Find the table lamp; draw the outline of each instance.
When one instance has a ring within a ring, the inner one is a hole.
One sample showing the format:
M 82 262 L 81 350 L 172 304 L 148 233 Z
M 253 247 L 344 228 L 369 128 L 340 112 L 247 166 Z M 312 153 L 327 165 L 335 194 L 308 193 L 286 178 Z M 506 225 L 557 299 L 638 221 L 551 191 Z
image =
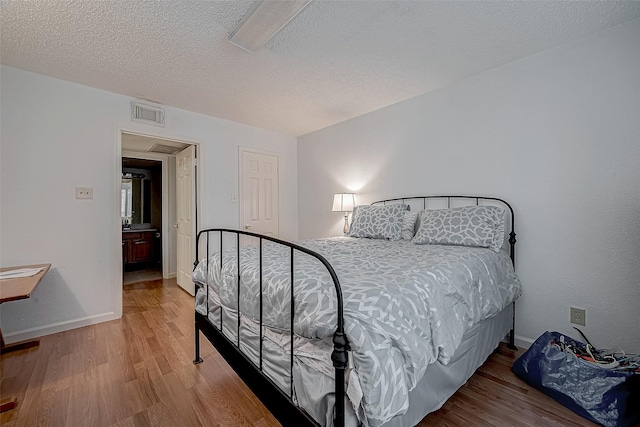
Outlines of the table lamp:
M 345 220 L 343 231 L 346 235 L 349 231 L 349 225 L 348 218 L 349 214 L 355 206 L 355 193 L 336 193 L 334 196 L 332 211 L 337 212 L 343 212 Z

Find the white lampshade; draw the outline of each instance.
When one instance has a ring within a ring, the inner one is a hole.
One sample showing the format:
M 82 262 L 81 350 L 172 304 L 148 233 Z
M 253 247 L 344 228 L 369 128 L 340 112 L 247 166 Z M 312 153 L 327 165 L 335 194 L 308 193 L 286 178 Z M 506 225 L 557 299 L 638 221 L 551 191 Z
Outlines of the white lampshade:
M 337 212 L 351 212 L 355 206 L 355 193 L 336 193 L 334 196 L 332 211 Z

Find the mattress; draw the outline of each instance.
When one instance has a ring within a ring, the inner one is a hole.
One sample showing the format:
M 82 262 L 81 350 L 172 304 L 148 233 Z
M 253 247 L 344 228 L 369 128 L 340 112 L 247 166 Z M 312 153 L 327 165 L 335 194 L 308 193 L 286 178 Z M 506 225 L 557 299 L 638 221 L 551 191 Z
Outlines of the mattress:
M 299 244 L 324 255 L 335 269 L 340 281 L 344 299 L 345 330 L 351 346 L 350 358 L 353 368 L 349 373 L 348 395 L 358 421 L 365 425 L 377 426 L 390 422 L 395 417 L 406 413 L 409 407 L 409 393 L 417 387 L 428 366 L 436 362 L 446 366 L 451 362 L 466 333 L 477 324 L 502 312 L 520 294 L 520 286 L 507 253 L 495 253 L 489 249 L 451 246 L 415 245 L 410 242 L 346 238 L 305 241 Z M 264 345 L 275 356 L 262 368 L 286 393 L 291 391 L 291 381 L 281 379 L 289 376 L 290 316 L 291 309 L 290 274 L 291 269 L 289 248 L 265 243 L 263 250 L 263 281 L 260 285 L 257 247 L 241 247 L 239 271 L 236 250 L 217 254 L 200 263 L 194 272 L 194 281 L 201 285 L 196 301 L 198 313 L 207 314 L 213 325 L 222 325 L 223 331 L 233 342 L 240 328 L 240 348 L 247 353 L 255 352 L 258 342 L 257 325 L 261 298 L 263 307 Z M 315 258 L 302 254 L 294 256 L 294 342 L 295 346 L 294 381 L 294 400 L 303 400 L 305 384 L 296 384 L 296 369 L 303 373 L 308 367 L 327 374 L 331 383 L 332 367 L 322 366 L 331 350 L 331 339 L 335 326 L 336 299 L 332 284 L 325 269 Z M 239 306 L 241 313 L 239 327 L 236 313 Z M 328 413 L 312 408 L 311 413 Z M 208 312 L 206 304 L 208 291 L 209 297 Z

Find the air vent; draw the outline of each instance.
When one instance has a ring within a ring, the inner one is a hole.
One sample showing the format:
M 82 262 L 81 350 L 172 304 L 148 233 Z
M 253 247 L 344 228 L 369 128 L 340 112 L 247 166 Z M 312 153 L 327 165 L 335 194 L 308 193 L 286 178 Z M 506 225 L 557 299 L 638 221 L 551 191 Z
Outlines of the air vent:
M 138 103 L 132 102 L 131 105 L 131 117 L 132 121 L 154 125 L 164 127 L 164 110 L 161 108 L 146 105 Z
M 148 151 L 149 152 L 165 154 L 175 154 L 182 150 L 182 149 L 183 148 L 174 146 L 166 145 L 159 143 L 157 143 L 151 147 Z

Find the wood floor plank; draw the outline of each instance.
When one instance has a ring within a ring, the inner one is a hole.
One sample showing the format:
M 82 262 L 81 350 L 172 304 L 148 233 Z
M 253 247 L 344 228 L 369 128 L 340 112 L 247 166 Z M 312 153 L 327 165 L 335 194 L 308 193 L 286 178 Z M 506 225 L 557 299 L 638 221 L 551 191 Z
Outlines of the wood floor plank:
M 201 338 L 201 356 L 205 361 L 197 366 L 192 364 L 194 335 L 193 298 L 181 289 L 174 280 L 141 281 L 124 287 L 122 319 L 43 337 L 40 346 L 2 355 L 1 399 L 10 394 L 18 399 L 18 407 L 0 415 L 0 424 L 7 427 L 46 426 L 114 426 L 123 427 L 146 426 L 250 426 L 269 427 L 280 425 L 205 338 Z M 427 416 L 418 426 L 594 426 L 520 380 L 511 371 L 512 362 L 522 353 L 501 346 L 463 387 L 437 411 Z
M 173 425 L 172 423 L 178 422 L 175 417 L 172 413 L 172 409 L 167 408 L 162 402 L 159 402 L 146 409 L 146 412 L 152 426 L 157 427 L 169 427 Z

